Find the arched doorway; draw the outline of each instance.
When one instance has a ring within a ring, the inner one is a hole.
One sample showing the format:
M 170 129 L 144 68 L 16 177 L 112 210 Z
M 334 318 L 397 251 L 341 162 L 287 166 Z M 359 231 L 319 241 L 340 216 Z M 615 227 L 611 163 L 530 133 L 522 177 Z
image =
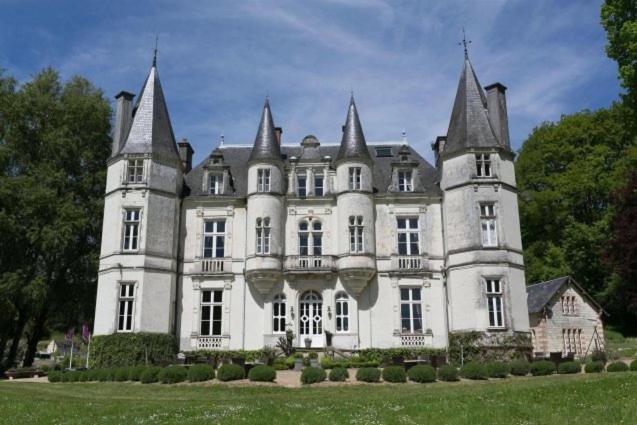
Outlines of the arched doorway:
M 299 303 L 299 345 L 305 346 L 305 340 L 309 338 L 311 341 L 311 347 L 323 347 L 322 307 L 323 307 L 321 295 L 315 291 L 306 291 L 301 297 Z

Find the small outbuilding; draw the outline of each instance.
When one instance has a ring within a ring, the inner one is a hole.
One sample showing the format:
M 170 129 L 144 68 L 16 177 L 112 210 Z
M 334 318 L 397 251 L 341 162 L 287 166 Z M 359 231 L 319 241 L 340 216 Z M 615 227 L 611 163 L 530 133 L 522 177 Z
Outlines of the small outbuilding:
M 569 275 L 548 281 L 538 283 L 527 286 L 527 298 L 534 358 L 583 358 L 598 350 L 605 350 L 602 317 L 605 312 L 599 304 Z

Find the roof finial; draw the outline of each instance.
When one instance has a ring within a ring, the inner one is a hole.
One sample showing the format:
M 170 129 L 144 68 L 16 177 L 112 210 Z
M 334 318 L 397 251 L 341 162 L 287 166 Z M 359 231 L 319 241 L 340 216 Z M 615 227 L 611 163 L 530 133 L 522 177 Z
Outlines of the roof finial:
M 462 44 L 464 48 L 464 51 L 465 59 L 468 59 L 468 52 L 467 45 L 471 43 L 472 42 L 471 40 L 467 41 L 466 38 L 465 29 L 463 26 L 462 30 L 463 36 L 462 42 L 457 43 L 460 44 L 458 45 Z
M 219 147 L 223 147 L 224 145 L 225 139 L 223 134 L 222 132 L 220 136 Z
M 153 62 L 152 66 L 155 67 L 156 67 L 157 54 L 158 50 L 158 35 L 156 35 L 156 40 L 154 50 L 153 48 L 154 53 L 153 58 Z

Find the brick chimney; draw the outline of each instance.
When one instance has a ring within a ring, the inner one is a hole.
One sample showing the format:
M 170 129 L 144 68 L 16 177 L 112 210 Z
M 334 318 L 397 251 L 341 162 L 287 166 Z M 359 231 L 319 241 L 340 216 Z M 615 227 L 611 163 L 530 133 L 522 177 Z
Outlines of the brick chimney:
M 510 148 L 508 121 L 506 102 L 505 92 L 507 88 L 503 85 L 499 83 L 495 83 L 485 87 L 487 101 L 487 105 L 489 118 L 499 140 L 505 146 Z
M 115 156 L 120 151 L 123 146 L 132 122 L 132 101 L 135 95 L 126 91 L 122 91 L 115 96 L 116 102 L 116 112 L 112 142 L 112 152 L 111 156 Z
M 280 147 L 281 144 L 282 138 L 282 131 L 283 133 L 282 127 L 275 127 L 276 137 L 277 141 Z
M 182 163 L 184 167 L 186 173 L 190 172 L 192 168 L 192 158 L 194 151 L 186 138 L 182 138 L 178 143 L 179 156 Z

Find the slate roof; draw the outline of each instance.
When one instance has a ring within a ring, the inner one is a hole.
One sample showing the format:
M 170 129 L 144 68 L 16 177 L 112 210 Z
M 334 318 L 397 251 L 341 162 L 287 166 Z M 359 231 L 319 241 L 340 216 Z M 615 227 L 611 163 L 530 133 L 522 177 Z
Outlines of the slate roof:
M 171 163 L 181 164 L 178 153 L 166 103 L 155 62 L 154 62 L 138 98 L 130 130 L 124 144 L 118 153 L 137 154 L 152 153 L 154 159 L 167 161 Z
M 499 141 L 488 117 L 487 99 L 468 58 L 466 56 L 460 78 L 447 134 L 447 138 L 443 154 L 451 154 L 469 148 L 503 148 L 508 149 L 506 145 Z
M 367 147 L 367 154 L 373 163 L 373 183 L 374 191 L 378 194 L 386 194 L 392 182 L 392 163 L 397 161 L 401 144 L 375 144 Z M 252 147 L 248 146 L 240 146 L 227 145 L 219 147 L 223 154 L 224 164 L 229 166 L 235 188 L 234 197 L 245 197 L 247 193 L 247 178 L 248 164 L 251 153 Z M 415 184 L 414 193 L 432 196 L 440 196 L 441 192 L 438 186 L 439 177 L 436 169 L 417 153 L 413 148 L 409 146 L 412 160 L 419 162 L 417 166 L 419 179 Z M 204 167 L 209 162 L 207 157 L 186 176 L 186 196 L 214 196 L 203 192 L 202 187 Z M 302 146 L 283 145 L 280 149 L 283 157 L 284 164 L 289 166 L 289 160 L 292 156 L 301 157 Z M 330 156 L 333 160 L 339 151 L 339 145 L 320 145 L 318 149 L 320 157 Z M 374 148 L 383 146 L 389 147 L 392 152 L 392 157 L 376 157 Z
M 603 311 L 602 307 L 597 302 L 573 279 L 569 276 L 562 277 L 547 281 L 534 284 L 527 286 L 527 301 L 529 313 L 536 313 L 541 312 L 544 307 L 549 303 L 552 298 L 563 285 L 570 282 L 575 286 L 584 297 L 588 298 L 594 306 Z
M 277 139 L 276 132 L 268 99 L 266 99 L 262 113 L 261 119 L 255 141 L 249 159 L 250 162 L 255 161 L 268 161 L 281 162 L 281 155 L 279 143 Z
M 342 139 L 336 159 L 337 163 L 344 160 L 359 160 L 369 164 L 372 161 L 369 153 L 355 103 L 353 96 L 351 96 L 345 126 L 344 124 Z

